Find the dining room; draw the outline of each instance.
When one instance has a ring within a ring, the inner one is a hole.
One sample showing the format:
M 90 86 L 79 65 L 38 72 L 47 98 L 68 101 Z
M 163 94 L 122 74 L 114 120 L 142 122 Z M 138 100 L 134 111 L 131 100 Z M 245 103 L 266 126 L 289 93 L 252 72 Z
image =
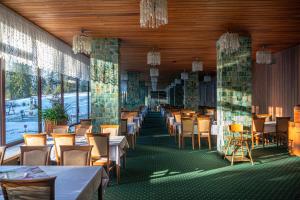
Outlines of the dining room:
M 300 71 L 300 0 L 220 0 L 216 1 L 198 0 L 45 0 L 0 0 L 0 200 L 54 200 L 70 200 L 199 199 L 300 199 Z

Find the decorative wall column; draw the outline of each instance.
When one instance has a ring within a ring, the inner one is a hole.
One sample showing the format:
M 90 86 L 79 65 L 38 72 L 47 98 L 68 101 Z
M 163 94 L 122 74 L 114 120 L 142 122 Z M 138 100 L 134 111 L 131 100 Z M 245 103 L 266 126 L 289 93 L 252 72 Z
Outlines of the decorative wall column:
M 175 97 L 174 99 L 175 95 L 175 87 L 171 87 L 170 90 L 170 105 L 174 106 L 175 104 Z
M 135 110 L 139 109 L 140 106 L 145 104 L 145 98 L 144 91 L 142 94 L 141 91 L 142 89 L 140 88 L 144 87 L 145 84 L 141 85 L 142 82 L 140 82 L 140 72 L 127 72 L 128 76 L 127 93 L 127 101 L 124 107 L 127 110 Z
M 99 132 L 99 125 L 104 124 L 120 124 L 120 108 L 121 102 L 120 77 L 119 54 L 119 39 L 96 39 L 92 41 L 91 68 L 90 66 L 91 89 L 91 115 L 94 131 Z
M 217 147 L 219 152 L 223 151 L 224 146 L 227 142 L 224 136 L 228 135 L 228 125 L 232 123 L 239 123 L 244 125 L 247 129 L 251 130 L 252 119 L 251 118 L 251 109 L 252 89 L 251 50 L 251 39 L 247 37 L 240 37 L 240 49 L 236 52 L 229 55 L 219 52 L 219 44 L 217 41 L 217 113 L 218 135 Z
M 184 99 L 185 105 L 183 106 L 187 109 L 191 109 L 196 111 L 198 110 L 199 102 L 199 77 L 198 72 L 192 72 L 190 73 L 189 74 L 189 80 L 188 78 L 185 82 L 184 88 L 185 87 L 184 92 L 185 90 Z
M 178 106 L 183 106 L 184 95 L 183 86 L 180 84 L 176 84 L 175 89 L 175 105 Z

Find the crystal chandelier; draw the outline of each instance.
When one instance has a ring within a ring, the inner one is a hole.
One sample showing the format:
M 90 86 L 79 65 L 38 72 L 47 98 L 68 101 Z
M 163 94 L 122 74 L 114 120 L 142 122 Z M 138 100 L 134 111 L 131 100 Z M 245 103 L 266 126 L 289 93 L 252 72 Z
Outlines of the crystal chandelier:
M 193 61 L 192 64 L 192 71 L 194 72 L 203 71 L 203 63 L 201 61 L 195 60 L 197 61 Z
M 121 81 L 128 81 L 128 73 L 126 72 L 122 72 L 121 75 Z
M 157 52 L 153 50 L 147 53 L 147 64 L 149 65 L 156 66 L 161 64 L 161 61 L 160 52 Z
M 156 77 L 151 77 L 151 83 L 155 82 L 156 84 L 158 82 L 158 78 Z
M 157 83 L 156 82 L 153 82 L 151 83 L 152 91 L 157 91 Z
M 182 72 L 181 75 L 181 79 L 184 80 L 188 80 L 188 73 L 186 72 Z
M 271 64 L 272 62 L 272 55 L 270 51 L 265 50 L 265 48 L 263 45 L 263 49 L 261 51 L 257 51 L 256 54 L 256 63 L 259 64 Z
M 167 0 L 141 0 L 140 3 L 140 27 L 143 28 L 158 28 L 159 26 L 168 24 L 168 17 Z
M 150 77 L 158 77 L 159 75 L 159 69 L 154 67 L 153 67 L 151 68 L 150 69 Z
M 83 28 L 80 33 L 81 34 L 74 35 L 73 38 L 73 51 L 75 54 L 79 53 L 83 53 L 88 55 L 90 54 L 92 50 L 91 43 L 91 37 L 89 37 L 86 33 L 85 35 Z
M 219 41 L 220 47 L 220 51 L 226 54 L 230 54 L 237 51 L 240 47 L 239 34 L 237 33 L 232 33 L 226 32 L 220 37 Z

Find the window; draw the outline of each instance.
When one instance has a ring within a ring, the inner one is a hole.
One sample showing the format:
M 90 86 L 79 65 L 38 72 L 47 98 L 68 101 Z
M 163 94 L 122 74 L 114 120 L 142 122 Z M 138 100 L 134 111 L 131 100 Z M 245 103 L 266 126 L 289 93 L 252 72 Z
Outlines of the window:
M 61 75 L 57 73 L 45 71 L 42 70 L 41 73 L 41 80 L 42 94 L 41 98 L 42 102 L 42 111 L 44 111 L 46 109 L 50 108 L 56 103 L 61 103 Z M 42 128 L 44 132 L 44 121 Z
M 88 86 L 89 82 L 87 81 L 81 80 L 79 83 L 79 119 L 87 119 L 89 115 L 88 106 L 89 101 L 88 100 L 89 97 L 87 96 L 89 95 L 88 90 Z
M 67 112 L 69 116 L 69 120 L 68 124 L 72 124 L 77 123 L 77 83 L 76 79 L 68 76 L 64 76 L 64 107 Z
M 25 65 L 13 63 L 6 63 L 5 80 L 5 99 L 6 139 L 6 143 L 11 143 L 23 139 L 23 132 L 34 133 L 38 133 L 38 99 L 37 94 L 38 90 L 38 86 L 37 69 Z

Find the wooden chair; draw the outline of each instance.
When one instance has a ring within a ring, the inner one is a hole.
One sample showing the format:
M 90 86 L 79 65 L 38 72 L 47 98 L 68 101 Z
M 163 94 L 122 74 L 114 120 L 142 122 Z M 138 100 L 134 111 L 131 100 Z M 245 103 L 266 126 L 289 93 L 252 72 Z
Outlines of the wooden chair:
M 281 146 L 282 139 L 284 142 L 284 144 L 288 145 L 288 124 L 290 120 L 290 117 L 276 117 L 276 132 L 277 148 L 280 144 Z
M 78 135 L 84 136 L 85 135 L 88 133 L 91 133 L 92 131 L 92 127 L 94 126 L 90 125 L 86 125 L 78 124 L 80 125 L 76 125 L 75 128 L 75 134 Z
M 106 167 L 107 173 L 108 173 L 108 175 L 112 168 L 112 163 L 110 160 L 109 153 L 110 149 L 109 144 L 109 138 L 110 134 L 92 134 L 90 133 L 85 136 L 87 136 L 87 140 L 89 145 L 93 146 L 91 153 L 92 165 Z
M 266 135 L 268 135 L 264 132 L 265 118 L 253 118 L 252 125 L 252 150 L 254 147 L 254 138 L 255 140 L 256 145 L 258 145 L 260 137 L 261 139 L 262 137 L 263 148 L 265 145 Z
M 119 134 L 119 125 L 100 125 L 100 129 L 101 133 L 110 133 L 110 136 L 118 136 Z
M 87 126 L 93 125 L 92 124 L 92 119 L 80 119 L 80 125 Z
M 256 114 L 256 118 L 264 118 L 266 122 L 267 121 L 271 121 L 272 119 L 272 114 Z
M 17 179 L 2 179 L 0 180 L 0 184 L 2 189 L 4 198 L 5 200 L 20 199 L 28 199 L 49 200 L 54 200 L 55 198 L 55 181 L 56 177 L 49 177 L 49 178 L 27 179 L 21 179 L 23 180 Z
M 192 147 L 194 151 L 194 120 L 191 118 L 181 118 L 181 123 L 182 121 L 181 128 L 181 134 L 179 134 L 179 148 L 181 148 L 181 145 L 184 149 L 184 139 L 187 137 L 191 137 L 192 141 Z
M 181 123 L 181 114 L 179 113 L 180 114 L 175 114 L 174 116 L 175 122 Z
M 225 152 L 225 157 L 227 157 L 227 155 L 229 147 L 231 147 L 233 148 L 232 152 L 231 161 L 231 165 L 233 165 L 235 157 L 237 157 L 236 154 L 236 153 L 240 148 L 241 150 L 241 155 L 237 161 L 250 161 L 253 166 L 253 161 L 251 153 L 248 142 L 249 141 L 248 137 L 245 137 L 246 132 L 245 132 L 242 124 L 231 124 L 229 127 L 229 131 L 231 132 L 232 136 L 230 136 L 227 145 Z M 248 153 L 250 159 L 247 159 L 244 154 L 244 146 L 245 146 Z M 235 136 L 235 133 L 239 133 L 239 136 Z
M 53 133 L 60 133 L 64 134 L 69 132 L 69 126 L 65 125 L 57 125 L 53 127 Z
M 127 141 L 130 141 L 130 147 L 131 145 L 132 149 L 135 149 L 135 134 L 128 134 L 127 119 L 121 119 L 121 135 L 127 136 L 125 137 L 129 140 Z
M 23 134 L 25 145 L 30 146 L 45 146 L 47 142 L 47 134 Z
M 209 149 L 210 151 L 211 149 L 211 120 L 209 116 L 205 117 L 199 117 L 197 118 L 198 130 L 198 140 L 199 150 L 201 147 L 201 137 L 206 137 L 208 141 Z
M 60 154 L 61 156 L 60 146 L 65 145 L 70 145 L 74 146 L 75 144 L 75 134 L 52 134 L 54 142 L 55 152 L 57 165 L 58 164 L 60 163 Z
M 0 165 L 3 165 L 5 154 L 6 150 L 6 146 L 0 146 Z
M 60 161 L 60 165 L 69 166 L 90 166 L 91 164 L 91 151 L 93 147 L 94 146 L 84 146 L 74 145 L 76 146 L 68 145 L 64 145 L 60 146 L 60 156 L 61 160 Z
M 21 153 L 20 156 L 20 165 L 35 166 L 39 166 L 48 165 L 49 163 L 49 159 L 50 155 L 51 147 L 47 146 L 20 146 Z

